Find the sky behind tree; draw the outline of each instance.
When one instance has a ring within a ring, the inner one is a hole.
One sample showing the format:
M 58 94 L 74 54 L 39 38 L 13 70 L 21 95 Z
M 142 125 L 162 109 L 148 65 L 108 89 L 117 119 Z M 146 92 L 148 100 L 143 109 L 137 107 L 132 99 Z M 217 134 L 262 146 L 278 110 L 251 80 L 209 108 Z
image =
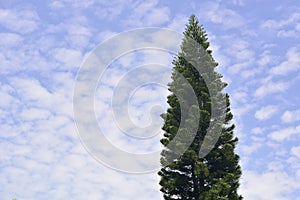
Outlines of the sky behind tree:
M 78 1 L 80 0 L 42 1 L 0 0 L 0 168 L 0 196 L 4 199 L 71 199 L 138 199 L 162 199 L 158 184 L 159 178 L 156 172 L 136 175 L 121 173 L 100 164 L 85 150 L 76 131 L 73 112 L 73 90 L 77 74 L 84 60 L 92 50 L 102 42 L 121 32 L 137 28 L 152 27 L 166 28 L 182 33 L 190 15 L 194 13 L 207 32 L 214 58 L 219 64 L 218 71 L 224 76 L 223 80 L 229 84 L 226 90 L 230 95 L 232 111 L 236 127 L 235 132 L 239 139 L 236 152 L 241 156 L 242 174 L 240 192 L 246 199 L 278 200 L 299 199 L 300 192 L 300 102 L 299 90 L 300 78 L 300 3 L 294 1 L 222 0 L 204 1 L 165 1 L 151 0 L 147 1 L 95 0 Z M 109 104 L 114 88 L 123 76 L 131 70 L 130 66 L 136 66 L 151 62 L 163 64 L 171 69 L 173 54 L 149 50 L 124 55 L 114 62 L 101 80 L 104 84 L 99 86 L 95 93 L 95 108 L 98 121 L 111 142 L 129 152 L 147 152 L 160 149 L 159 134 L 149 140 L 129 141 L 127 136 L 121 135 L 109 110 Z M 151 86 L 139 88 L 129 101 L 130 118 L 137 124 L 146 124 L 151 122 L 151 107 L 156 104 L 166 108 L 166 87 Z M 161 109 L 153 114 L 158 116 Z M 166 69 L 166 77 L 171 73 Z

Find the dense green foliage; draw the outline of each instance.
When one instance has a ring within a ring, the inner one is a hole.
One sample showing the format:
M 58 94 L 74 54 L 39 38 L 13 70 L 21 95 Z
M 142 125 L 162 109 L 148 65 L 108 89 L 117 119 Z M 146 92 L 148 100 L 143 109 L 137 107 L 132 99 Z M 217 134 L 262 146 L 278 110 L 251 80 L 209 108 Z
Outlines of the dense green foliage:
M 207 34 L 194 15 L 192 15 L 186 28 L 181 46 L 181 50 L 176 57 L 173 62 L 174 67 L 172 77 L 172 81 L 169 85 L 169 89 L 172 93 L 168 97 L 168 103 L 170 107 L 162 116 L 165 122 L 163 127 L 164 135 L 160 142 L 165 146 L 161 154 L 161 161 L 162 167 L 158 174 L 161 176 L 160 184 L 164 199 L 205 200 L 214 200 L 218 199 L 227 200 L 237 200 L 243 198 L 237 192 L 241 170 L 239 164 L 239 157 L 234 151 L 238 139 L 233 136 L 234 125 L 230 123 L 233 116 L 230 111 L 229 95 L 221 93 L 226 84 L 221 81 L 222 76 L 215 71 L 217 64 L 212 57 L 212 52 L 208 49 L 209 45 Z M 217 137 L 216 142 L 207 147 L 210 151 L 202 156 L 198 153 L 203 150 L 204 140 L 210 137 Z M 197 105 L 187 97 L 192 96 L 184 93 L 189 90 L 185 80 L 192 88 L 197 100 Z M 214 133 L 208 136 L 208 131 L 211 127 L 211 123 L 215 127 L 219 126 L 220 134 Z M 213 116 L 212 109 L 212 103 L 220 111 L 217 116 Z M 172 141 L 179 132 L 184 136 L 178 137 L 176 143 L 171 146 Z M 225 102 L 223 107 L 221 102 L 217 102 L 218 97 L 224 97 Z M 187 146 L 183 154 L 178 155 L 179 150 Z M 197 127 L 195 133 L 190 133 L 195 125 Z M 195 41 L 199 45 L 195 45 L 189 41 Z M 187 139 L 192 136 L 193 140 L 188 142 Z M 199 114 L 199 118 L 195 117 Z

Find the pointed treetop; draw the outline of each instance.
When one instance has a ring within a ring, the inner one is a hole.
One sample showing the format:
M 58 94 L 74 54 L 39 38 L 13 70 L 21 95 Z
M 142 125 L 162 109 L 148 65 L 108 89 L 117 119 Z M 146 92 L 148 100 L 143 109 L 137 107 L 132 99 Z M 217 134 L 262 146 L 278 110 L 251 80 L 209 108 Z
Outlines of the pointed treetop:
M 198 43 L 202 45 L 205 50 L 209 47 L 210 43 L 209 45 L 207 34 L 202 25 L 199 25 L 199 22 L 197 18 L 194 14 L 192 14 L 189 19 L 189 23 L 186 25 L 185 32 L 183 33 L 185 36 L 194 40 Z M 207 51 L 210 53 L 211 53 L 211 51 Z

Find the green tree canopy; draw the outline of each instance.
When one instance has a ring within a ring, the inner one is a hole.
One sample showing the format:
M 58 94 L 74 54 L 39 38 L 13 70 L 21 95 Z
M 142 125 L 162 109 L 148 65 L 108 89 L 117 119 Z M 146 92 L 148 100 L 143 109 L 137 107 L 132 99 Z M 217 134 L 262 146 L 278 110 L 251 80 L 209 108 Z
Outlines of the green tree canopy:
M 164 147 L 161 156 L 161 161 L 162 167 L 158 174 L 161 176 L 160 184 L 164 199 L 169 200 L 173 199 L 196 200 L 214 200 L 218 199 L 227 200 L 237 200 L 243 198 L 236 193 L 239 186 L 239 179 L 241 175 L 241 169 L 238 163 L 240 158 L 234 151 L 238 139 L 234 136 L 233 131 L 235 126 L 230 122 L 233 117 L 230 110 L 229 95 L 221 91 L 227 86 L 221 81 L 222 76 L 214 70 L 218 65 L 212 57 L 212 51 L 208 49 L 210 45 L 205 31 L 193 14 L 190 18 L 185 30 L 181 46 L 181 50 L 175 58 L 173 62 L 174 66 L 172 76 L 172 81 L 169 85 L 170 94 L 167 101 L 170 107 L 162 116 L 165 122 L 162 128 L 164 131 L 164 137 L 160 140 Z M 196 102 L 191 100 L 191 96 L 196 96 Z M 193 90 L 193 94 L 188 93 L 190 86 Z M 184 149 L 183 153 L 178 155 Z

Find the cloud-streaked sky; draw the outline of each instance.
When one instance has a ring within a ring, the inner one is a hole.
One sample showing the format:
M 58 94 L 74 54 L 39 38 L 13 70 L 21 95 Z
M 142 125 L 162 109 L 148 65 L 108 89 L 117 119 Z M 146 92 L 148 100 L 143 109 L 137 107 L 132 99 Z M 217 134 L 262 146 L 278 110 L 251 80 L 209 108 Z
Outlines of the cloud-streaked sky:
M 100 164 L 85 150 L 76 131 L 73 113 L 73 91 L 77 73 L 84 59 L 100 43 L 118 33 L 136 28 L 151 27 L 168 28 L 179 32 L 183 32 L 189 16 L 194 13 L 207 31 L 214 58 L 219 64 L 218 69 L 228 84 L 226 91 L 230 94 L 236 134 L 239 138 L 237 152 L 241 157 L 242 173 L 240 193 L 247 199 L 270 200 L 281 200 L 300 199 L 300 97 L 299 93 L 300 77 L 300 3 L 292 0 L 281 1 L 235 0 L 174 1 L 170 0 L 163 1 L 153 0 L 144 1 L 98 0 L 52 0 L 41 1 L 35 0 L 0 0 L 0 199 L 11 199 L 15 197 L 19 200 L 46 199 L 128 199 L 133 200 L 162 199 L 158 184 L 159 178 L 156 173 L 134 175 L 118 172 Z M 160 148 L 158 135 L 149 141 L 132 142 L 120 135 L 117 127 L 112 125 L 114 119 L 106 112 L 109 108 L 104 102 L 109 101 L 112 94 L 112 88 L 131 67 L 146 63 L 150 60 L 171 67 L 172 56 L 154 51 L 125 55 L 116 60 L 102 81 L 106 84 L 97 88 L 95 98 L 103 101 L 97 101 L 95 108 L 99 122 L 105 120 L 105 132 L 111 142 L 131 152 L 145 152 Z M 136 90 L 131 99 L 129 108 L 133 123 L 151 123 L 151 106 L 159 104 L 165 107 L 166 88 L 145 86 Z

